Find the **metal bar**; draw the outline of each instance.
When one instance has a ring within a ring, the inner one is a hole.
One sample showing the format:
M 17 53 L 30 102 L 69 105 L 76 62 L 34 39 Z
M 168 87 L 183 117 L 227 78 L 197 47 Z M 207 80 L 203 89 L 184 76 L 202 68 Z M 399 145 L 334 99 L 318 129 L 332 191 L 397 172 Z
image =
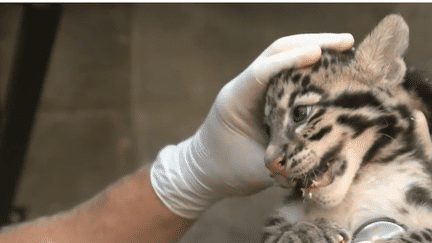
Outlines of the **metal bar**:
M 4 125 L 3 136 L 0 142 L 0 226 L 10 223 L 10 213 L 13 207 L 13 202 L 23 166 L 35 113 L 36 113 L 45 76 L 61 13 L 61 5 L 57 4 L 25 4 L 21 21 L 20 31 L 13 61 L 11 74 L 8 82 L 4 114 L 5 121 Z

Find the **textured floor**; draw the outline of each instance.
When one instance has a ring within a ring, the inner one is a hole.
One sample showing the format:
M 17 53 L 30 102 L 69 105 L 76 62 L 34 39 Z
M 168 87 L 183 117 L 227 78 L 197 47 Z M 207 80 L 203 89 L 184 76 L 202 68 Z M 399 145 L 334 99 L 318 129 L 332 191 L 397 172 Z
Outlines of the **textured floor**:
M 313 32 L 352 32 L 358 42 L 388 13 L 399 12 L 405 17 L 411 29 L 411 43 L 406 60 L 411 64 L 432 73 L 432 34 L 430 27 L 432 4 L 405 5 L 401 4 L 306 4 L 284 4 L 280 5 L 244 4 L 144 4 L 140 5 L 65 5 L 40 106 L 26 159 L 26 166 L 15 203 L 27 207 L 29 219 L 69 208 L 87 199 L 122 176 L 134 170 L 143 163 L 151 162 L 163 146 L 181 141 L 194 133 L 205 117 L 217 93 L 223 85 L 242 71 L 262 50 L 279 37 L 298 33 Z M 252 197 L 226 200 L 213 206 L 184 237 L 180 242 L 254 242 L 259 236 L 260 225 L 280 196 L 281 190 L 273 188 Z M 3 99 L 21 11 L 20 5 L 0 4 L 0 94 Z

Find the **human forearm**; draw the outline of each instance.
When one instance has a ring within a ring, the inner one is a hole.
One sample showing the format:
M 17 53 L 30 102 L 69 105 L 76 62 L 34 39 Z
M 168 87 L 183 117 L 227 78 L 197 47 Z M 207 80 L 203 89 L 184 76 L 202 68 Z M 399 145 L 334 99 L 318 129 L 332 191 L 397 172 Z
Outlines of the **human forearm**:
M 144 167 L 135 173 L 125 177 L 90 200 L 66 212 L 48 217 L 41 218 L 12 228 L 0 235 L 0 242 L 56 242 L 60 243 L 71 242 L 97 242 L 172 242 L 179 238 L 190 226 L 191 222 L 181 218 L 170 212 L 157 197 L 154 193 L 149 181 L 147 168 Z

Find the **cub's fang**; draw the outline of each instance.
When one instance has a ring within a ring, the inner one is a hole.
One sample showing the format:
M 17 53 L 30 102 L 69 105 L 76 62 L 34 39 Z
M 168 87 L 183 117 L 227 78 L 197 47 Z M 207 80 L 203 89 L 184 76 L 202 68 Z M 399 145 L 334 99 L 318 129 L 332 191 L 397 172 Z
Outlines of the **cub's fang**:
M 344 237 L 339 234 L 338 233 L 337 238 L 338 243 L 344 243 L 345 241 Z

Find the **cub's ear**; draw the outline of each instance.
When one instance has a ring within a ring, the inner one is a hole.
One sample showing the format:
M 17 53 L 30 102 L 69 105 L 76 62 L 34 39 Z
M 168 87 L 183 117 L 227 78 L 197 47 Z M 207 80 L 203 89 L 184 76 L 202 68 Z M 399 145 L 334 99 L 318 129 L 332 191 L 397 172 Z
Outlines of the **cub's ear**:
M 408 47 L 409 35 L 409 30 L 408 26 L 404 20 L 400 15 L 393 14 L 385 17 L 371 33 L 371 34 L 364 39 L 359 46 L 355 59 L 358 70 L 366 75 L 363 80 L 368 80 L 369 84 L 378 83 L 386 86 L 390 85 L 393 86 L 401 83 L 403 79 L 406 70 L 406 66 L 403 60 L 403 55 Z

